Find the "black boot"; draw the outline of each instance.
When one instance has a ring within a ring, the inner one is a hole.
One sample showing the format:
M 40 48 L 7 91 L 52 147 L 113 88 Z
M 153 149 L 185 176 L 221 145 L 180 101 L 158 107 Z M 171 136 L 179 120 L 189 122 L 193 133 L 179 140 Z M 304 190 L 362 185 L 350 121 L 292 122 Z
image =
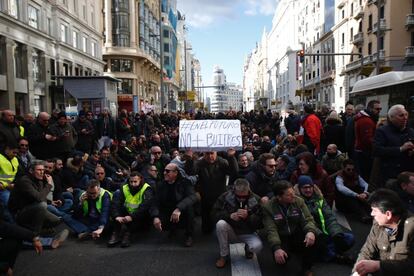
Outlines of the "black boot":
M 111 236 L 111 237 L 108 242 L 107 245 L 109 247 L 114 247 L 120 242 L 119 237 L 119 233 L 116 231 L 114 231 Z
M 125 231 L 122 239 L 121 246 L 123 248 L 129 247 L 130 245 L 130 233 L 129 231 Z

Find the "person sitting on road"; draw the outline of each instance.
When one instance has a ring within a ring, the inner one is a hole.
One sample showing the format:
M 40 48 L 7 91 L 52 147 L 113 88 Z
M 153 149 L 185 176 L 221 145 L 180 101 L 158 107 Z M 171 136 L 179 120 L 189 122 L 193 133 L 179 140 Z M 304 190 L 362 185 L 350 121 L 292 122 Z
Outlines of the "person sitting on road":
M 336 208 L 340 211 L 345 213 L 349 213 L 354 215 L 361 221 L 365 223 L 370 223 L 373 221 L 369 215 L 369 205 L 367 204 L 367 200 L 369 195 L 368 190 L 368 184 L 355 170 L 355 166 L 353 160 L 348 159 L 343 162 L 343 169 L 340 171 L 338 173 L 335 180 L 336 188 Z
M 149 212 L 152 205 L 154 195 L 153 190 L 149 184 L 145 183 L 142 175 L 137 172 L 131 172 L 128 183 L 122 186 L 119 190 L 115 192 L 112 204 L 112 217 L 114 220 L 114 230 L 110 239 L 108 242 L 108 247 L 113 247 L 119 243 L 122 239 L 121 247 L 130 247 L 130 237 L 131 233 L 138 228 L 141 228 L 151 224 Z
M 414 259 L 414 216 L 405 209 L 403 203 L 396 193 L 388 189 L 378 189 L 370 196 L 369 201 L 372 210 L 371 213 L 375 221 L 367 238 L 361 250 L 356 263 L 353 269 L 354 275 L 391 275 L 406 276 L 413 275 Z
M 296 163 L 293 157 L 289 157 L 287 154 L 281 154 L 276 160 L 276 169 L 275 176 L 277 180 L 290 180 L 291 176 L 293 172 L 296 168 Z
M 297 195 L 303 198 L 314 219 L 317 226 L 322 232 L 322 237 L 326 242 L 326 251 L 322 259 L 326 261 L 331 261 L 335 260 L 339 263 L 343 263 L 352 264 L 353 262 L 349 256 L 345 256 L 344 252 L 351 248 L 355 241 L 353 233 L 344 229 L 337 221 L 335 216 L 330 207 L 324 199 L 318 187 L 314 185 L 312 180 L 309 176 L 303 175 L 299 177 L 298 182 L 294 187 Z
M 291 254 L 294 252 L 302 257 L 302 272 L 305 275 L 312 275 L 311 269 L 317 254 L 317 249 L 315 244 L 316 236 L 321 233 L 316 226 L 313 218 L 303 199 L 295 195 L 292 185 L 287 181 L 280 180 L 273 185 L 273 190 L 275 195 L 263 208 L 263 223 L 267 234 L 267 238 L 273 253 L 274 260 L 278 266 L 283 266 L 288 263 Z
M 221 195 L 217 200 L 212 210 L 212 216 L 216 224 L 216 232 L 219 243 L 220 251 L 220 256 L 216 263 L 216 268 L 223 268 L 227 263 L 229 256 L 229 243 L 240 241 L 245 242 L 245 256 L 249 259 L 253 258 L 254 253 L 259 253 L 263 247 L 261 241 L 256 232 L 256 230 L 262 227 L 262 223 L 261 219 L 262 213 L 262 209 L 260 203 L 260 197 L 251 192 L 249 182 L 244 179 L 240 178 L 235 180 L 233 185 L 233 189 Z
M 154 226 L 158 231 L 169 230 L 171 235 L 173 235 L 180 224 L 185 226 L 185 234 L 186 238 L 184 243 L 186 247 L 192 246 L 193 242 L 194 212 L 193 205 L 198 200 L 193 186 L 188 179 L 183 178 L 179 173 L 177 165 L 170 163 L 164 168 L 164 180 L 160 182 L 156 188 L 156 194 L 153 205 L 150 212 Z
M 411 212 L 412 213 L 414 213 L 414 172 L 410 172 L 406 171 L 399 174 L 395 183 L 392 183 L 391 188 L 392 189 L 398 194 L 404 204 L 405 208 Z
M 87 190 L 81 194 L 79 204 L 75 208 L 73 216 L 68 215 L 63 217 L 65 222 L 77 235 L 79 240 L 83 240 L 91 236 L 95 239 L 100 238 L 109 220 L 111 201 L 112 196 L 110 192 L 100 187 L 99 181 L 94 179 L 89 181 Z
M 342 163 L 346 158 L 344 154 L 340 151 L 338 149 L 336 145 L 334 144 L 329 144 L 327 147 L 326 152 L 323 156 L 321 162 L 323 167 L 329 175 L 331 175 L 337 172 L 342 169 Z
M 243 153 L 238 156 L 238 162 L 239 168 L 238 173 L 238 177 L 244 178 L 252 169 L 252 165 L 246 154 Z
M 120 188 L 119 184 L 114 182 L 110 177 L 106 177 L 105 170 L 103 167 L 99 166 L 95 168 L 94 178 L 99 181 L 100 185 L 100 187 L 111 192 L 114 192 Z

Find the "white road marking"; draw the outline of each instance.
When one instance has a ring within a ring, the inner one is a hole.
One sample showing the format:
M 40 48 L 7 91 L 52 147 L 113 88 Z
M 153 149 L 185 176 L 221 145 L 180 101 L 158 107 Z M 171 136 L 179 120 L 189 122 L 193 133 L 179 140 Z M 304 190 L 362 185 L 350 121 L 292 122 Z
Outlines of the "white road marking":
M 231 266 L 232 272 L 232 276 L 262 276 L 256 253 L 252 259 L 245 259 L 244 243 L 237 243 L 235 244 L 231 244 L 230 247 Z

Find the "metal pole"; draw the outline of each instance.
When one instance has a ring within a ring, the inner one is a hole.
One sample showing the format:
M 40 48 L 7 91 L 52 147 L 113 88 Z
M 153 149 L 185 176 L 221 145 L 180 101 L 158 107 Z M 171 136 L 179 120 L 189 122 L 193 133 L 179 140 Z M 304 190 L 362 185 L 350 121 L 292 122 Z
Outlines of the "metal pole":
M 186 112 L 187 106 L 187 92 L 188 94 L 187 88 L 188 90 L 187 81 L 187 51 L 186 40 L 184 40 L 184 57 L 185 65 L 184 69 L 185 73 L 185 84 L 184 86 L 185 90 L 185 94 L 184 109 Z
M 376 75 L 379 75 L 380 71 L 380 24 L 381 18 L 380 11 L 380 7 L 382 3 L 382 0 L 377 0 L 377 32 L 376 36 L 377 40 L 377 51 L 376 70 Z
M 304 58 L 302 65 L 302 91 L 301 96 L 302 108 L 304 105 L 303 100 L 304 102 L 305 85 L 305 72 L 306 58 Z M 305 53 L 305 44 L 306 43 L 302 42 L 302 48 L 304 55 Z
M 161 108 L 161 112 L 165 111 L 164 110 L 164 101 L 163 80 L 163 61 L 164 57 L 163 52 L 163 32 L 162 9 L 162 0 L 159 0 L 159 27 L 160 47 L 160 96 Z M 168 105 L 167 107 L 167 112 L 168 110 Z

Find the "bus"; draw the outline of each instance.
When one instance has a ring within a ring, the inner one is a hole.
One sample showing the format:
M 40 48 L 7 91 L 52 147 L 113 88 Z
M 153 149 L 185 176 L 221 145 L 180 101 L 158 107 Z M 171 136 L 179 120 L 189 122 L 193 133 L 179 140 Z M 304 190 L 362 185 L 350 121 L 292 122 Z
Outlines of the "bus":
M 386 117 L 389 108 L 396 104 L 401 104 L 405 106 L 410 115 L 410 121 L 414 121 L 414 71 L 394 71 L 363 79 L 355 83 L 349 98 L 353 103 L 354 105 L 361 104 L 365 105 L 372 100 L 379 100 L 382 106 L 381 117 Z

